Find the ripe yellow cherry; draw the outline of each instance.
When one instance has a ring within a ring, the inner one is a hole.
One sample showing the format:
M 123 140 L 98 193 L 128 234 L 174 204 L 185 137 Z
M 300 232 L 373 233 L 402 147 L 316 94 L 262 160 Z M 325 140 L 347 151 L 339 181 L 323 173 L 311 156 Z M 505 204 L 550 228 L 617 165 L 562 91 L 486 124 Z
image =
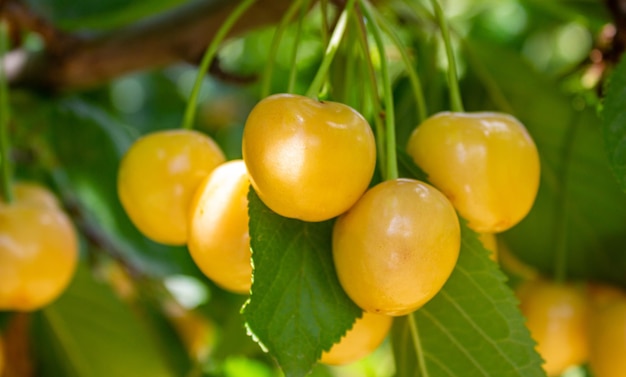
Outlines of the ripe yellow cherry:
M 355 110 L 343 104 L 316 100 L 296 95 L 281 94 L 267 97 L 256 105 L 247 119 L 243 136 L 243 158 L 246 164 L 252 185 L 263 202 L 271 209 L 282 216 L 308 221 L 323 221 L 339 215 L 348 210 L 366 190 L 373 175 L 375 164 L 375 141 L 368 122 Z
M 568 367 L 584 363 L 588 356 L 588 341 L 587 334 L 588 312 L 588 303 L 583 289 L 575 284 L 560 284 L 540 279 L 523 283 L 516 292 L 520 302 L 520 310 L 526 318 L 526 324 L 533 338 L 537 343 L 536 350 L 544 360 L 543 368 L 549 376 L 557 376 L 563 373 Z
M 188 310 L 182 307 L 178 303 L 172 302 L 166 302 L 164 306 L 164 311 L 174 327 L 190 356 L 196 360 L 204 361 L 210 353 L 216 340 L 215 327 L 212 321 L 198 312 Z
M 341 338 L 339 342 L 333 345 L 329 351 L 323 352 L 320 362 L 329 365 L 341 365 L 355 362 L 371 353 L 379 347 L 386 337 L 391 327 L 393 320 L 390 316 L 364 312 L 362 317 L 356 320 L 352 328 Z
M 133 144 L 124 157 L 119 168 L 117 187 L 121 203 L 135 226 L 147 237 L 157 242 L 172 245 L 184 245 L 187 240 L 188 209 L 194 192 L 198 185 L 215 167 L 224 162 L 225 158 L 221 150 L 210 137 L 195 131 L 178 129 L 156 132 L 142 137 Z
M 495 233 L 507 230 L 523 219 L 531 209 L 538 191 L 540 168 L 538 152 L 532 139 L 522 124 L 512 116 L 498 113 L 457 113 L 445 112 L 434 115 L 418 126 L 409 139 L 407 150 L 414 160 L 429 176 L 429 180 L 449 198 L 462 217 L 469 221 L 469 227 L 478 232 Z
M 250 239 L 248 229 L 247 195 L 249 188 L 249 181 L 244 162 L 240 160 L 234 160 L 219 166 L 200 184 L 192 201 L 190 212 L 188 248 L 195 262 L 205 275 L 219 285 L 228 290 L 239 293 L 248 293 L 251 285 L 252 268 L 251 264 Z
M 66 288 L 74 274 L 78 257 L 78 242 L 74 227 L 68 217 L 57 205 L 54 196 L 41 187 L 37 188 L 17 183 L 14 188 L 15 198 L 11 204 L 0 203 L 0 310 L 32 311 L 46 306 L 58 297 Z
M 595 289 L 591 292 L 592 307 L 590 315 L 589 346 L 589 365 L 594 377 L 623 377 L 626 370 L 626 328 L 626 294 L 613 287 L 600 288 L 601 292 Z
M 412 179 L 396 179 L 381 183 L 366 192 L 356 204 L 336 221 L 333 231 L 333 257 L 340 283 L 350 298 L 365 311 L 390 315 L 403 315 L 416 310 L 438 293 L 454 269 L 460 251 L 460 228 L 456 212 L 444 195 L 430 185 Z

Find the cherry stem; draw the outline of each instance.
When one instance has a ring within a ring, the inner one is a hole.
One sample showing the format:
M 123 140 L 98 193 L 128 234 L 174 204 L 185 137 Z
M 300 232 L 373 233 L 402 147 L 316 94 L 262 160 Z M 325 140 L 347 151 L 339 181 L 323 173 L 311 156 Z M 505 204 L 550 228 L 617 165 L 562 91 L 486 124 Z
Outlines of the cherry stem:
M 305 0 L 300 10 L 300 13 L 296 29 L 291 59 L 291 65 L 287 93 L 293 93 L 295 89 L 295 85 L 297 76 L 297 65 L 298 47 L 300 43 L 300 37 L 305 16 L 309 7 L 310 0 Z
M 264 98 L 270 95 L 272 79 L 275 62 L 279 47 L 286 29 L 293 18 L 297 10 L 302 7 L 303 0 L 295 0 L 287 10 L 275 30 L 270 47 L 268 58 L 263 75 L 261 87 L 261 98 Z
M 347 22 L 353 12 L 355 0 L 348 0 L 344 9 L 341 14 L 327 46 L 323 59 L 313 80 L 306 93 L 307 97 L 317 98 L 324 82 L 325 82 L 328 71 L 336 53 L 345 33 Z
M 561 169 L 557 182 L 560 195 L 556 203 L 555 229 L 554 246 L 555 251 L 554 280 L 560 283 L 566 281 L 567 263 L 567 183 L 569 168 L 569 163 L 571 159 L 571 154 L 578 127 L 578 123 L 572 123 L 563 136 L 563 147 L 560 161 Z
M 197 101 L 202 83 L 210 65 L 217 53 L 220 45 L 241 15 L 257 0 L 244 0 L 231 12 L 219 29 L 206 50 L 201 62 L 192 91 L 188 100 L 184 116 L 182 128 L 187 129 L 192 129 L 194 123 L 195 115 L 197 108 Z
M 9 94 L 5 65 L 1 63 L 5 58 L 9 50 L 8 26 L 5 21 L 0 20 L 0 57 L 3 59 L 0 59 L 0 139 L 1 187 L 3 199 L 7 203 L 11 203 L 13 200 L 11 185 L 11 166 L 9 152 L 10 147 L 9 142 L 8 130 L 10 117 Z
M 328 12 L 328 0 L 320 0 L 320 8 L 321 24 L 321 28 L 322 40 L 324 45 L 328 45 L 330 36 L 329 35 Z
M 357 16 L 359 43 L 360 44 L 368 74 L 368 89 L 371 94 L 374 113 L 373 117 L 376 131 L 377 156 L 382 176 L 386 176 L 385 151 L 385 144 L 383 136 L 385 127 L 382 121 L 383 110 L 380 102 L 376 72 L 370 57 L 371 57 L 367 36 L 367 31 L 364 20 L 358 8 L 356 16 Z
M 378 24 L 382 27 L 383 31 L 389 36 L 401 55 L 403 62 L 404 62 L 411 86 L 415 97 L 417 108 L 418 122 L 420 123 L 426 119 L 428 113 L 421 81 L 415 69 L 413 62 L 400 38 L 389 23 L 377 11 L 376 13 Z
M 326 46 L 328 45 L 330 38 L 328 18 L 328 0 L 320 0 L 320 5 L 321 27 L 321 33 L 323 45 Z M 323 88 L 328 88 L 330 84 L 328 76 L 322 85 Z
M 464 110 L 459 88 L 458 81 L 456 60 L 454 54 L 453 48 L 447 23 L 442 8 L 437 0 L 430 0 L 434 9 L 436 19 L 441 31 L 446 51 L 448 62 L 448 81 L 452 111 L 459 112 L 463 112 Z
M 407 316 L 408 318 L 412 340 L 414 344 L 421 377 L 429 377 L 429 375 L 426 364 L 417 325 L 417 322 L 415 318 L 416 314 L 415 311 Z
M 390 76 L 389 68 L 387 62 L 384 43 L 381 30 L 377 23 L 370 5 L 367 0 L 360 0 L 360 4 L 364 15 L 371 29 L 380 59 L 380 66 L 383 89 L 384 110 L 385 120 L 385 137 L 386 145 L 385 149 L 386 155 L 386 174 L 382 177 L 386 180 L 398 179 L 398 173 L 396 149 L 395 120 L 393 97 L 393 93 Z

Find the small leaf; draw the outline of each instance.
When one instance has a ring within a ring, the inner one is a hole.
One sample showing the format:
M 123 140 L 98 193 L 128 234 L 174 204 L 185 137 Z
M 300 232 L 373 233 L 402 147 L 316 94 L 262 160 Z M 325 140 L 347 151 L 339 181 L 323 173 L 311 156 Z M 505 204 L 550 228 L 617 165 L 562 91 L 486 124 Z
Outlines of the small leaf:
M 328 350 L 350 327 L 361 311 L 346 295 L 338 282 L 331 254 L 332 221 L 311 223 L 285 218 L 274 213 L 264 205 L 252 188 L 249 197 L 250 230 L 254 276 L 250 299 L 244 310 L 248 327 L 255 337 L 278 361 L 287 377 L 304 376 L 309 372 L 324 350 Z
M 166 353 L 161 348 L 153 328 L 148 328 L 146 321 L 117 298 L 109 287 L 94 281 L 87 269 L 82 265 L 78 270 L 73 282 L 65 293 L 55 303 L 38 313 L 35 324 L 37 338 L 35 342 L 40 362 L 40 376 L 93 377 L 134 377 L 139 376 L 172 377 L 181 374 L 173 372 L 167 362 L 171 349 Z
M 475 234 L 462 222 L 462 243 L 460 256 L 454 271 L 442 290 L 422 308 L 414 312 L 428 377 L 451 376 L 484 376 L 517 377 L 545 376 L 541 366 L 541 361 L 534 349 L 534 342 L 524 324 L 524 320 L 517 307 L 517 301 L 505 282 L 505 276 L 489 258 L 489 252 L 482 245 Z M 396 322 L 393 333 L 393 343 L 396 360 L 397 377 L 410 377 L 419 376 L 416 352 L 410 332 L 407 318 Z
M 626 192 L 626 88 L 626 60 L 622 59 L 613 72 L 608 83 L 606 95 L 602 112 L 602 118 L 605 144 L 608 155 L 611 168 L 622 190 Z

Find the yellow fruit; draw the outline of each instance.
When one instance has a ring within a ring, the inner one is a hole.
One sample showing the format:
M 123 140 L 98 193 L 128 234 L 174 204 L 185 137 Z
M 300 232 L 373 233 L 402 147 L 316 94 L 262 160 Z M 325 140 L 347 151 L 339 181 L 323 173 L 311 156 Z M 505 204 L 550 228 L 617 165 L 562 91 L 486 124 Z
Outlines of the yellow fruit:
M 591 293 L 592 307 L 590 316 L 589 345 L 589 365 L 594 377 L 620 377 L 624 376 L 626 369 L 626 318 L 626 294 L 616 288 L 605 286 L 593 287 Z
M 55 300 L 65 289 L 73 276 L 78 258 L 78 242 L 74 227 L 66 214 L 56 207 L 56 200 L 50 192 L 46 193 L 45 189 L 15 184 L 15 198 L 11 204 L 0 203 L 0 310 L 30 311 L 40 309 Z
M 104 266 L 101 271 L 102 277 L 108 282 L 115 293 L 122 299 L 126 301 L 133 301 L 138 297 L 138 292 L 132 279 L 128 272 L 119 264 L 114 262 L 111 262 Z
M 197 312 L 188 310 L 174 303 L 169 302 L 165 304 L 164 310 L 173 325 L 190 356 L 197 360 L 203 361 L 209 356 L 215 341 L 215 329 L 211 320 Z
M 15 201 L 23 204 L 28 203 L 34 206 L 43 207 L 51 209 L 61 209 L 59 202 L 54 194 L 46 188 L 35 183 L 27 182 L 18 182 L 13 187 L 13 197 Z
M 352 328 L 340 339 L 339 343 L 334 344 L 329 351 L 323 353 L 319 362 L 330 365 L 341 365 L 355 362 L 369 354 L 379 347 L 386 337 L 392 325 L 393 318 L 389 316 L 364 312 L 362 317 L 356 320 Z
M 256 105 L 247 119 L 243 136 L 243 156 L 253 186 L 260 198 L 270 209 L 283 216 L 308 221 L 323 221 L 339 215 L 348 210 L 366 190 L 373 175 L 375 164 L 375 142 L 369 124 L 357 111 L 343 104 L 288 94 L 269 96 Z
M 449 201 L 441 193 L 431 186 L 419 181 L 407 179 L 397 179 L 380 183 L 371 189 L 346 213 L 335 222 L 333 233 L 333 257 L 340 283 L 350 298 L 365 311 L 390 315 L 402 315 L 412 312 L 423 305 L 438 293 L 454 269 L 460 251 L 460 228 L 457 215 Z
M 611 304 L 615 302 L 624 300 L 626 297 L 626 293 L 620 289 L 616 287 L 607 284 L 597 283 L 587 283 L 587 293 L 593 309 L 600 309 L 605 306 Z
M 533 338 L 537 343 L 536 350 L 544 360 L 543 368 L 549 376 L 557 376 L 564 372 L 568 367 L 585 363 L 589 354 L 588 345 L 587 328 L 589 312 L 587 299 L 584 290 L 576 284 L 562 284 L 540 279 L 523 283 L 516 292 L 520 302 L 520 310 L 526 318 L 526 324 Z
M 495 233 L 504 231 L 515 225 L 525 217 L 533 205 L 538 189 L 540 173 L 540 166 L 537 148 L 523 125 L 514 117 L 499 113 L 459 113 L 443 112 L 433 116 L 418 126 L 409 139 L 407 150 L 414 160 L 429 176 L 429 181 L 449 198 L 462 217 L 469 221 L 469 227 L 480 233 Z
M 250 289 L 252 270 L 251 264 L 250 239 L 248 231 L 248 222 L 247 195 L 249 188 L 249 181 L 244 162 L 240 160 L 234 160 L 219 166 L 200 184 L 192 201 L 190 212 L 188 248 L 195 262 L 205 275 L 217 284 L 230 291 L 241 293 L 248 293 Z
M 480 233 L 478 236 L 485 249 L 487 249 L 490 253 L 490 257 L 493 261 L 497 262 L 498 258 L 498 252 L 497 241 L 494 233 Z
M 118 174 L 118 194 L 125 210 L 136 227 L 147 237 L 157 242 L 170 245 L 182 245 L 186 243 L 188 231 L 187 227 L 189 206 L 193 195 L 198 185 L 211 171 L 225 160 L 223 153 L 214 141 L 206 135 L 195 131 L 178 129 L 156 132 L 142 137 L 133 144 L 122 160 Z

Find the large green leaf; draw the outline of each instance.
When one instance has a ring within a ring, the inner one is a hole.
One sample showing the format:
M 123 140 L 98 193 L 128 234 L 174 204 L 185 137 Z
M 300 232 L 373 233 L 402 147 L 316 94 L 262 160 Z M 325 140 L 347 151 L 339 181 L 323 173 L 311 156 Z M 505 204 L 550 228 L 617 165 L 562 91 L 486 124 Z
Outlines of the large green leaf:
M 108 286 L 95 282 L 84 266 L 81 266 L 68 290 L 53 304 L 38 313 L 35 324 L 36 348 L 40 362 L 38 376 L 93 377 L 134 377 L 139 376 L 172 377 L 181 375 L 171 370 L 170 366 L 156 334 L 151 332 L 145 319 L 117 298 Z
M 626 191 L 626 88 L 626 60 L 623 59 L 614 70 L 608 83 L 602 114 L 604 137 L 611 167 L 615 176 L 623 191 Z
M 328 350 L 351 326 L 354 321 L 361 313 L 360 309 L 349 299 L 340 286 L 334 267 L 331 250 L 332 221 L 312 223 L 284 218 L 274 213 L 264 205 L 252 188 L 249 197 L 250 230 L 254 276 L 250 299 L 244 310 L 248 327 L 258 342 L 274 356 L 288 377 L 304 376 L 309 372 L 324 350 Z

